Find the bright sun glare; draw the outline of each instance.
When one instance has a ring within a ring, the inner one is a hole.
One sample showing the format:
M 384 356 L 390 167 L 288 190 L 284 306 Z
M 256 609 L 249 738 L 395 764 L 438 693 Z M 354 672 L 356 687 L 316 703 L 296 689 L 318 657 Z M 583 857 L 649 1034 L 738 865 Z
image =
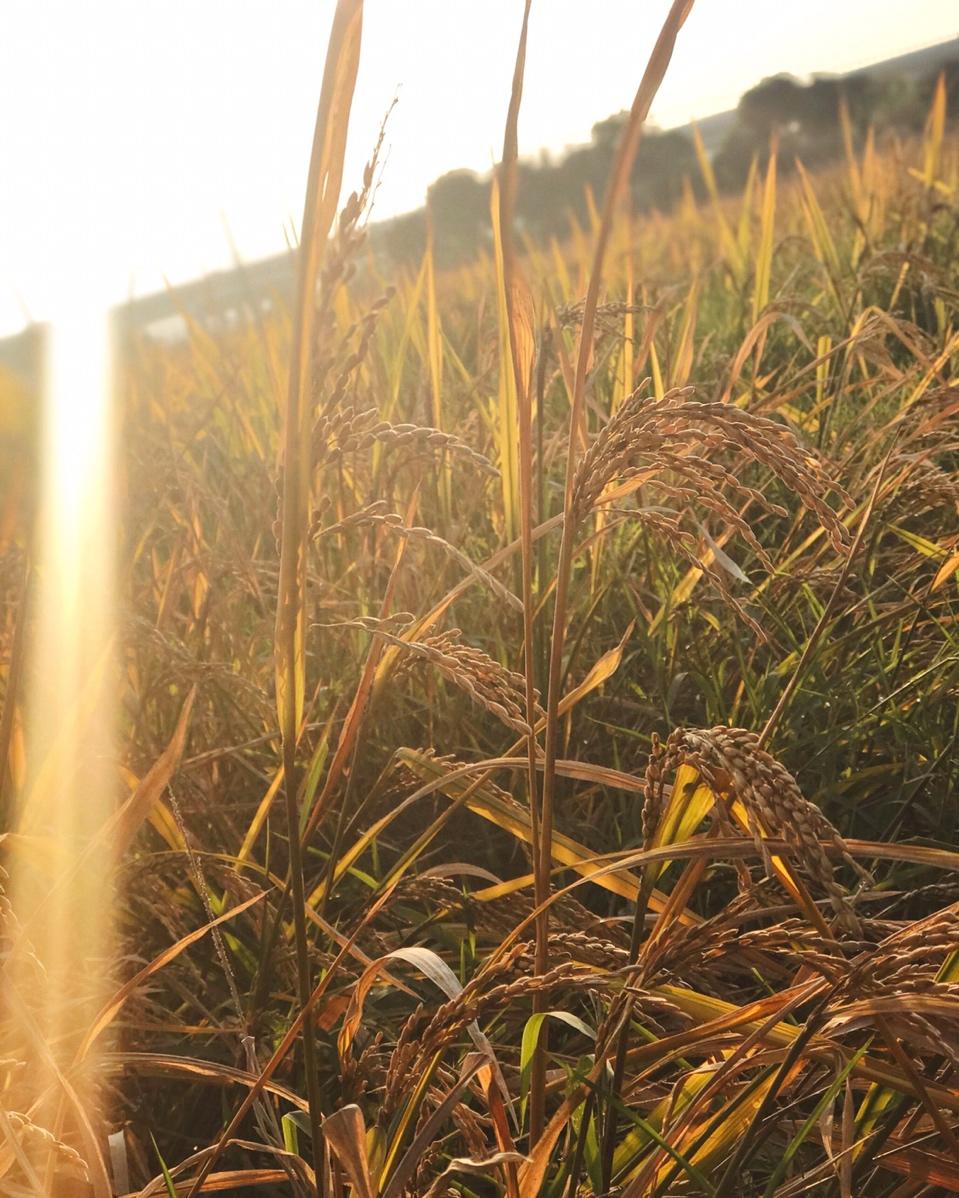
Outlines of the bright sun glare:
M 103 115 L 80 101 L 62 120 L 50 149 L 57 176 L 46 184 L 61 197 L 60 210 L 43 237 L 44 288 L 51 299 L 44 379 L 42 473 L 36 557 L 32 563 L 34 622 L 27 723 L 29 771 L 20 827 L 62 871 L 46 873 L 15 861 L 11 888 L 29 943 L 43 967 L 43 985 L 23 996 L 43 1036 L 32 1040 L 33 1067 L 28 1075 L 37 1100 L 49 1093 L 55 1070 L 74 1066 L 82 1037 L 102 1002 L 109 979 L 111 890 L 108 839 L 97 835 L 116 808 L 117 769 L 113 746 L 113 699 L 116 689 L 113 655 L 113 541 L 116 531 L 112 498 L 112 429 L 108 294 L 98 282 L 100 257 L 108 240 L 109 198 L 96 174 L 97 158 L 84 145 L 91 123 Z M 93 1107 L 97 1088 L 92 1068 L 75 1073 L 78 1106 L 64 1112 L 49 1096 L 48 1127 L 76 1126 Z

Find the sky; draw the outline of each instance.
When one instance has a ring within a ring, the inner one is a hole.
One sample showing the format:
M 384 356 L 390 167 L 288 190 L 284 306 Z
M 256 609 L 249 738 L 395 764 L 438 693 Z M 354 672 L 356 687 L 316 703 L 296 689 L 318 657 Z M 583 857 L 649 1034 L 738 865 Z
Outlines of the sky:
M 333 0 L 10 0 L 0 0 L 0 336 L 76 302 L 108 305 L 230 265 L 234 248 L 246 261 L 281 251 L 299 221 Z M 523 4 L 520 0 L 367 0 L 345 179 L 347 189 L 357 184 L 385 112 L 398 99 L 387 126 L 386 155 L 374 216 L 386 217 L 421 205 L 429 182 L 452 168 L 490 169 L 500 148 Z M 959 34 L 959 10 L 946 0 L 826 0 L 696 0 L 651 117 L 665 128 L 732 107 L 741 93 L 767 75 L 841 72 Z M 593 123 L 630 105 L 669 0 L 533 0 L 525 88 L 519 126 L 521 154 L 532 155 L 587 141 Z

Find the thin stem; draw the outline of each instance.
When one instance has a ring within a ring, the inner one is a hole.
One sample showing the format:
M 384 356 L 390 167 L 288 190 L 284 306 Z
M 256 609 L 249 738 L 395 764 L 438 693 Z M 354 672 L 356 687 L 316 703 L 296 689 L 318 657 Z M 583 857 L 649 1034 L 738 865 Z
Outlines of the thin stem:
M 874 486 L 865 508 L 854 540 L 841 569 L 839 576 L 814 630 L 807 641 L 796 667 L 760 734 L 757 744 L 761 748 L 766 745 L 800 682 L 811 659 L 825 632 L 861 545 L 877 501 L 895 443 L 889 450 L 880 466 Z
M 312 991 L 308 949 L 305 907 L 306 903 L 298 809 L 296 798 L 297 788 L 296 740 L 283 735 L 284 787 L 290 847 L 291 890 L 293 902 L 298 1000 L 302 1011 L 309 1004 Z M 315 1042 L 311 1027 L 305 1024 L 303 1036 L 304 1060 L 314 1163 L 318 1192 L 321 1192 L 323 1156 L 320 1126 L 320 1100 L 319 1077 L 316 1065 Z
M 535 904 L 539 907 L 549 895 L 549 855 L 545 872 L 541 866 L 542 822 L 538 794 L 536 716 L 534 629 L 535 597 L 533 585 L 531 375 L 533 349 L 531 312 L 516 311 L 519 291 L 526 298 L 514 257 L 512 225 L 517 182 L 518 139 L 517 130 L 522 93 L 531 0 L 526 0 L 517 51 L 499 175 L 499 223 L 503 264 L 504 307 L 519 426 L 519 470 L 524 673 L 527 732 L 527 783 L 531 821 Z M 545 1123 L 546 1050 L 543 1043 L 544 1027 L 533 1058 L 530 1092 L 530 1145 L 539 1139 Z M 548 925 L 545 909 L 536 922 L 535 972 L 547 971 Z M 545 1010 L 543 994 L 537 992 L 533 999 L 534 1014 Z M 521 324 L 524 315 L 530 319 L 523 345 Z
M 577 530 L 573 501 L 575 475 L 581 443 L 585 438 L 584 416 L 586 380 L 592 355 L 595 318 L 605 259 L 616 209 L 625 190 L 648 112 L 671 57 L 677 35 L 691 9 L 693 0 L 674 0 L 647 64 L 618 147 L 606 193 L 583 310 L 569 422 L 569 444 L 566 468 L 563 529 L 556 574 L 556 584 L 550 652 L 543 768 L 540 839 L 537 869 L 545 875 L 550 870 L 555 801 L 555 780 L 568 599 Z M 548 924 L 542 938 L 548 941 Z

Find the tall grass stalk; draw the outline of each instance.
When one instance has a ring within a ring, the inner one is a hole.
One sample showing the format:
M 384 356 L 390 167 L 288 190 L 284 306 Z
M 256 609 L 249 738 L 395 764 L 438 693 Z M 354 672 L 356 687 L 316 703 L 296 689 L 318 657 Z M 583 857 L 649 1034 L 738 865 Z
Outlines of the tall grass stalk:
M 307 940 L 306 892 L 304 880 L 298 788 L 297 750 L 303 718 L 306 681 L 305 630 L 307 537 L 309 532 L 312 461 L 314 326 L 317 282 L 339 198 L 350 109 L 359 62 L 363 7 L 362 0 L 338 0 L 329 40 L 311 156 L 298 257 L 297 290 L 284 425 L 283 482 L 280 521 L 280 557 L 275 640 L 277 710 L 282 742 L 283 774 L 296 948 L 299 1003 L 305 1010 L 312 991 Z M 320 1127 L 320 1093 L 314 1036 L 308 1026 L 302 1039 L 307 1082 L 314 1171 L 318 1193 L 324 1190 L 324 1152 Z
M 551 870 L 559 712 L 564 664 L 568 595 L 577 530 L 573 510 L 573 483 L 579 455 L 587 375 L 593 350 L 593 330 L 607 248 L 613 219 L 623 194 L 639 144 L 642 128 L 671 58 L 678 32 L 691 11 L 693 0 L 674 0 L 639 86 L 618 147 L 604 201 L 583 310 L 570 413 L 562 531 L 555 580 L 555 592 L 548 675 L 539 853 L 537 874 L 544 878 Z M 548 935 L 548 925 L 544 918 L 543 939 Z M 604 1149 L 607 1159 L 611 1150 L 609 1140 Z
M 531 854 L 534 868 L 534 891 L 536 906 L 542 906 L 548 896 L 550 873 L 542 867 L 549 854 L 542 846 L 542 825 L 537 768 L 538 746 L 536 730 L 538 704 L 535 683 L 535 606 L 532 532 L 533 510 L 532 377 L 534 354 L 532 301 L 517 265 L 513 241 L 513 227 L 517 182 L 518 146 L 518 121 L 522 94 L 531 0 L 526 0 L 515 66 L 498 181 L 499 216 L 506 329 L 519 427 L 519 505 L 523 615 L 523 654 L 527 721 L 530 730 L 526 738 L 528 763 L 527 784 L 532 826 Z M 546 1052 L 541 1043 L 534 1054 L 530 1087 L 530 1142 L 537 1141 L 544 1125 Z M 545 908 L 536 925 L 536 970 L 545 973 L 548 957 L 548 926 Z M 541 994 L 533 999 L 533 1013 L 539 1013 L 545 1008 Z

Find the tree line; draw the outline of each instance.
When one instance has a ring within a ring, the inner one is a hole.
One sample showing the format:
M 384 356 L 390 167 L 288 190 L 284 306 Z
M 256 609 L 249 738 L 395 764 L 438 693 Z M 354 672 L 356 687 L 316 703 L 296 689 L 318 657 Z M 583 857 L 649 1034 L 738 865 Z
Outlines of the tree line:
M 955 112 L 959 98 L 959 62 L 959 57 L 920 77 L 863 73 L 840 77 L 818 76 L 806 84 L 787 74 L 768 78 L 742 95 L 730 125 L 712 163 L 718 185 L 729 192 L 743 186 L 752 160 L 764 161 L 775 140 L 784 172 L 791 169 L 797 157 L 810 166 L 825 163 L 843 152 L 843 107 L 854 139 L 860 140 L 870 126 L 883 131 L 909 132 L 921 128 L 940 72 L 946 77 L 948 111 Z M 374 244 L 398 264 L 422 257 L 431 228 L 436 262 L 442 267 L 455 266 L 491 244 L 490 176 L 459 168 L 441 176 L 428 189 L 425 207 L 374 226 Z M 544 151 L 537 160 L 520 163 L 517 217 L 521 227 L 536 239 L 567 233 L 571 217 L 581 222 L 588 217 L 589 194 L 599 200 L 627 114 L 623 111 L 593 125 L 590 143 L 574 147 L 556 159 Z M 702 186 L 691 129 L 649 130 L 644 135 L 631 175 L 631 200 L 635 211 L 671 210 L 688 184 L 697 194 Z

